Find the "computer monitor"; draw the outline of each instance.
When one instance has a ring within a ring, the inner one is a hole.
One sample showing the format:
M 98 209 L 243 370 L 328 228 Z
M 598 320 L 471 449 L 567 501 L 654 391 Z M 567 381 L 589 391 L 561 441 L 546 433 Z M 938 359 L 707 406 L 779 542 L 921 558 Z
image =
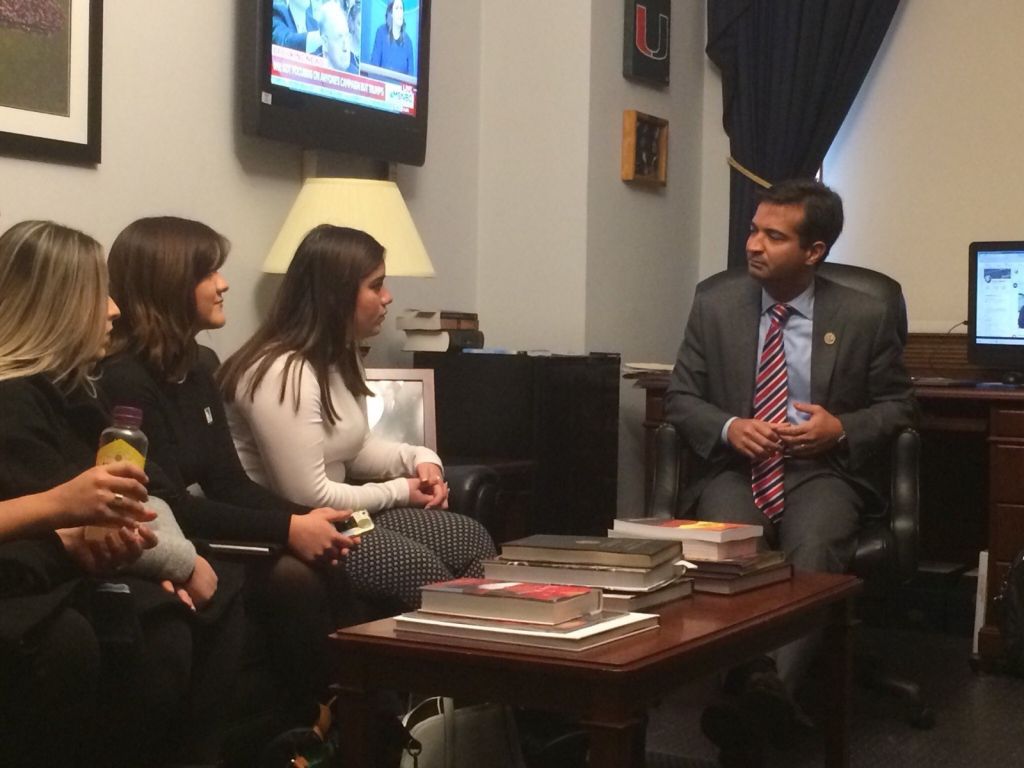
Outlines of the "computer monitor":
M 968 360 L 979 367 L 1004 371 L 1004 382 L 1018 384 L 1024 376 L 1024 241 L 972 242 L 969 251 L 968 337 Z

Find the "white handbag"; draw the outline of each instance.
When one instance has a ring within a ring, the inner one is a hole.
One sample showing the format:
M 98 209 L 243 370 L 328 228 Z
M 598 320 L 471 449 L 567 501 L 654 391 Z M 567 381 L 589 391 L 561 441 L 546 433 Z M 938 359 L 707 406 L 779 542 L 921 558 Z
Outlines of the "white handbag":
M 433 697 L 422 702 L 403 717 L 403 723 L 422 748 L 416 756 L 406 750 L 402 755 L 401 768 L 499 768 L 527 768 L 520 747 L 514 716 L 509 707 L 497 704 L 479 704 L 456 708 L 451 698 Z

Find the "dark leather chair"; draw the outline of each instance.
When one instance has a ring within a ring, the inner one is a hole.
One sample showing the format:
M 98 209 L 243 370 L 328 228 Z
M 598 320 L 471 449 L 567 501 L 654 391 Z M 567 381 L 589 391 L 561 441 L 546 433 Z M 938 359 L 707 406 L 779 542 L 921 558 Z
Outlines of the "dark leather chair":
M 897 435 L 891 447 L 889 494 L 885 504 L 866 512 L 851 570 L 865 581 L 866 600 L 889 598 L 897 587 L 916 575 L 918 560 L 919 516 L 918 471 L 920 439 L 916 430 L 906 429 Z M 671 424 L 662 424 L 656 432 L 654 469 L 649 515 L 663 517 L 682 516 L 677 504 L 679 491 L 685 483 L 688 459 L 687 450 Z M 866 268 L 827 262 L 819 266 L 819 274 L 833 281 L 881 298 L 895 307 L 900 341 L 905 344 L 907 334 L 907 319 L 905 303 L 899 283 L 880 273 Z M 894 695 L 904 703 L 907 719 L 914 727 L 929 728 L 934 724 L 934 712 L 923 703 L 918 683 L 887 673 L 876 661 L 858 655 L 856 662 L 856 678 L 868 687 Z

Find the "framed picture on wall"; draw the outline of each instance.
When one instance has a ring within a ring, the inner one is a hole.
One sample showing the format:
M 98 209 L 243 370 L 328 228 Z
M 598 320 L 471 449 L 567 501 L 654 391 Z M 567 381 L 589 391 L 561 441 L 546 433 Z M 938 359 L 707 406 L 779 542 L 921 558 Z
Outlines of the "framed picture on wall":
M 671 7 L 670 0 L 625 0 L 624 23 L 623 76 L 657 85 L 669 84 Z
M 19 2 L 0 2 L 0 49 L 3 53 L 3 64 L 0 68 L 0 154 L 74 164 L 98 164 L 101 156 L 101 102 L 103 1 L 98 0 L 23 0 Z
M 667 160 L 668 120 L 633 110 L 625 110 L 623 114 L 623 131 L 621 155 L 621 177 L 622 181 L 655 184 L 663 186 L 667 184 Z

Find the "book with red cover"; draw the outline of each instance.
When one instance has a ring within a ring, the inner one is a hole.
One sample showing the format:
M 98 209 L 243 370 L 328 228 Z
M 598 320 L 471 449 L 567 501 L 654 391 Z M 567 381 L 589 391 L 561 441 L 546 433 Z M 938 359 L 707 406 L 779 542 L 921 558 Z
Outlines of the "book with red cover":
M 586 587 L 473 578 L 463 578 L 421 586 L 422 612 L 498 619 L 554 625 L 601 610 L 601 590 Z
M 758 537 L 762 535 L 762 526 L 736 523 L 724 523 L 683 519 L 644 518 L 615 519 L 612 530 L 617 534 L 643 538 L 654 538 L 682 540 L 695 539 L 714 542 L 724 542 Z
M 600 612 L 580 617 L 552 626 L 532 625 L 520 622 L 444 616 L 417 611 L 395 616 L 395 633 L 401 636 L 434 635 L 449 639 L 454 638 L 511 644 L 577 652 L 642 632 L 656 629 L 659 623 L 658 616 L 642 613 Z

